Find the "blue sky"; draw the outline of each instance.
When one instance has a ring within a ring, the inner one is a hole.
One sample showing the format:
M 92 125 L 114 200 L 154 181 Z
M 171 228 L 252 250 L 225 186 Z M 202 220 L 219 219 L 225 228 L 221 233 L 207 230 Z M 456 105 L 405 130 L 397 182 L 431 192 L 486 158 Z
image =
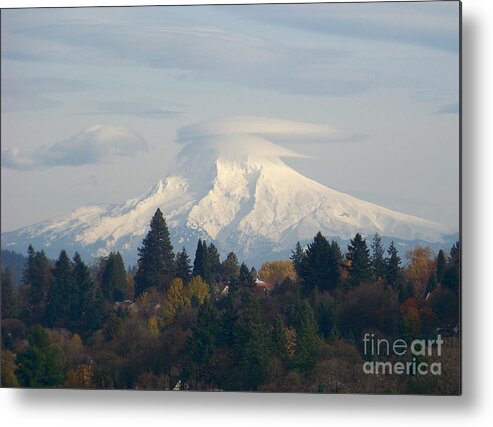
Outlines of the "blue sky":
M 292 138 L 278 142 L 306 157 L 285 159 L 287 163 L 304 174 L 328 186 L 393 209 L 427 218 L 458 228 L 459 100 L 459 7 L 457 2 L 431 2 L 427 3 L 397 3 L 110 8 L 3 10 L 1 35 L 2 95 L 1 103 L 2 179 L 1 228 L 7 231 L 65 213 L 84 204 L 119 202 L 137 195 L 172 169 L 181 146 L 175 141 L 179 129 L 192 123 L 234 116 L 256 116 L 311 123 L 340 130 L 341 138 Z

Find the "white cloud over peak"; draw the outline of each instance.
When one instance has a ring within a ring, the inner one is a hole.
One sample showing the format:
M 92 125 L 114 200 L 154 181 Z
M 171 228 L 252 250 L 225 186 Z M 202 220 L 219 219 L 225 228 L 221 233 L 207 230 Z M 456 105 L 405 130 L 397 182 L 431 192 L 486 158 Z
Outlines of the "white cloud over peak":
M 246 116 L 224 118 L 202 122 L 185 126 L 178 130 L 177 143 L 187 143 L 204 137 L 230 135 L 254 135 L 268 137 L 280 141 L 301 141 L 305 140 L 328 141 L 336 141 L 348 139 L 352 136 L 338 128 L 324 124 L 313 123 L 281 119 L 274 118 Z

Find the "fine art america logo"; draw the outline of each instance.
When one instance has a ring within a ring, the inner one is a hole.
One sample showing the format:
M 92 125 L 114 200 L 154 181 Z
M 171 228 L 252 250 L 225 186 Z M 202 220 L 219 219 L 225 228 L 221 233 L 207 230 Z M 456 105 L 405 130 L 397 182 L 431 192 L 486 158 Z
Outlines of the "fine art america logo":
M 424 360 L 424 357 L 441 356 L 443 340 L 439 334 L 436 339 L 416 339 L 409 343 L 402 339 L 397 339 L 393 341 L 382 338 L 375 338 L 375 334 L 365 333 L 363 340 L 365 358 L 370 359 L 363 364 L 363 370 L 365 374 L 372 374 L 377 375 L 381 374 L 412 375 L 441 375 L 442 369 L 441 362 L 435 361 L 431 362 Z M 381 357 L 392 358 L 392 361 L 382 361 L 376 360 Z M 401 360 L 395 360 L 395 358 L 405 358 L 405 361 Z

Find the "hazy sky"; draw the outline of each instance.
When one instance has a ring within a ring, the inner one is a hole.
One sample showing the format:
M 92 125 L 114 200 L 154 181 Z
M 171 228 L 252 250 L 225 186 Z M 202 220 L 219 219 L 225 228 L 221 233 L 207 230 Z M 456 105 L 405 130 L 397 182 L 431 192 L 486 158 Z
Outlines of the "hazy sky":
M 340 132 L 341 138 L 292 138 L 280 141 L 285 147 L 307 156 L 285 159 L 287 163 L 305 175 L 333 188 L 396 210 L 434 220 L 458 229 L 459 197 L 459 6 L 457 2 L 431 2 L 423 3 L 395 3 L 108 8 L 1 10 L 1 145 L 1 231 L 8 231 L 68 212 L 81 205 L 120 202 L 140 194 L 174 167 L 181 145 L 175 142 L 179 128 L 198 122 L 236 116 L 254 116 L 309 123 Z

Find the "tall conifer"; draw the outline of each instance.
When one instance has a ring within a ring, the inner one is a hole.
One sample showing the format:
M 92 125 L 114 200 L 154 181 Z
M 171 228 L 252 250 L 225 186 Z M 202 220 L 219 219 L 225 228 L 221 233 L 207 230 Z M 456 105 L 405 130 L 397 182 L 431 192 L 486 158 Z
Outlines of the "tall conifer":
M 370 281 L 372 277 L 370 254 L 365 239 L 363 239 L 360 233 L 357 233 L 354 238 L 350 240 L 350 245 L 348 245 L 348 251 L 351 261 L 351 265 L 349 269 L 350 277 L 350 283 L 354 286 L 361 284 L 361 283 Z
M 141 294 L 146 290 L 153 287 L 165 291 L 167 290 L 175 272 L 175 262 L 173 250 L 167 225 L 162 213 L 159 207 L 153 217 L 150 224 L 150 229 L 143 241 L 141 246 L 138 251 L 138 268 L 135 277 L 135 281 L 136 287 L 135 292 L 137 296 Z
M 176 254 L 176 277 L 181 278 L 184 284 L 188 284 L 192 276 L 192 268 L 188 254 L 185 248 L 183 247 L 182 251 Z
M 209 259 L 207 244 L 205 240 L 203 241 L 199 238 L 198 242 L 194 262 L 193 272 L 193 276 L 201 276 L 210 286 L 212 281 L 211 269 Z
M 73 268 L 65 250 L 62 250 L 58 259 L 55 265 L 53 286 L 51 286 L 48 300 L 47 313 L 48 324 L 52 327 L 70 327 L 70 324 L 76 315 L 76 308 L 78 300 L 78 293 L 73 273 Z

